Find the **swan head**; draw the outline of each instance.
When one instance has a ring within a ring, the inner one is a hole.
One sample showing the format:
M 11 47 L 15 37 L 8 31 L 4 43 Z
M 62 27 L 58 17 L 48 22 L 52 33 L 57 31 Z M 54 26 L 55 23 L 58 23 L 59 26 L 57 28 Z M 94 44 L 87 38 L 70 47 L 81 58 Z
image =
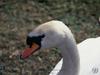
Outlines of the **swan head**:
M 54 47 L 58 47 L 61 43 L 62 42 L 64 41 L 65 37 L 65 33 L 63 28 L 62 27 L 63 27 L 63 23 L 61 21 L 62 26 L 58 23 L 61 23 L 58 21 L 57 23 L 56 21 L 56 25 L 54 20 L 53 22 L 51 21 L 46 23 L 45 23 L 41 25 L 36 28 L 31 32 L 28 34 L 26 42 L 29 47 L 30 48 L 25 49 L 22 53 L 22 55 L 21 53 L 22 58 L 27 58 L 28 57 L 33 53 L 38 50 L 47 49 L 53 48 Z

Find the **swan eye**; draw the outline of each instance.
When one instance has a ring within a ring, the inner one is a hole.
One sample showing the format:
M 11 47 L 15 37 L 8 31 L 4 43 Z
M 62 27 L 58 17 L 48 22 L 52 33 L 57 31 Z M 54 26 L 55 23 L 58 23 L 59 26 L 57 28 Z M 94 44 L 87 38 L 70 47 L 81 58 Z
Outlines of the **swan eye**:
M 46 36 L 43 34 L 38 37 L 43 38 Z
M 34 42 L 35 43 L 39 45 L 41 48 L 41 43 L 42 39 L 46 36 L 44 34 L 37 36 L 31 36 L 33 37 L 27 36 L 26 42 L 28 46 L 29 44 L 30 48 Z

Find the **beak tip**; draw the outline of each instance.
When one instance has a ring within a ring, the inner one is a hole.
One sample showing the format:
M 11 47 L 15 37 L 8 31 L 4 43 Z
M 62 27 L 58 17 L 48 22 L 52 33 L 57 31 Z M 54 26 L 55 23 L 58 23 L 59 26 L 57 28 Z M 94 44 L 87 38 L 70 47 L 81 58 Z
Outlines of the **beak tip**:
M 27 57 L 29 56 L 25 57 L 22 55 L 21 54 L 19 58 L 22 60 L 29 58 Z
M 25 59 L 21 54 L 20 57 L 21 60 Z

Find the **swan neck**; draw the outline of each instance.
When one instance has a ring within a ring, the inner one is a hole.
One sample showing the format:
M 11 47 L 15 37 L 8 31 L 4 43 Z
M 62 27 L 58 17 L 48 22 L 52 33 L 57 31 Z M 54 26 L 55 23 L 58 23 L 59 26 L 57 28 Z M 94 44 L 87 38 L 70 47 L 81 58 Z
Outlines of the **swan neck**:
M 67 75 L 65 74 L 70 75 L 78 75 L 79 67 L 79 56 L 76 43 L 74 39 L 73 38 L 68 40 L 67 40 L 63 42 L 63 43 L 60 47 L 61 53 L 63 60 L 62 68 L 61 69 L 59 73 L 57 74 L 60 75 Z

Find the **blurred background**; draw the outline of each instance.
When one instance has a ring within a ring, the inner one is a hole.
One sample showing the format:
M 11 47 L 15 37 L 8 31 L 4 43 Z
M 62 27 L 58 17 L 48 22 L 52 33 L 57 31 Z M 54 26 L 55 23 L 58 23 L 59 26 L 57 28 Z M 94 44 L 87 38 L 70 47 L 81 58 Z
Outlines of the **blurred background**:
M 9 56 L 11 53 L 17 50 L 18 50 L 22 51 L 26 46 L 26 37 L 29 32 L 37 26 L 42 23 L 52 20 L 59 20 L 64 22 L 72 31 L 74 35 L 77 42 L 78 43 L 86 39 L 91 37 L 92 38 L 100 36 L 100 25 L 99 21 L 100 13 L 100 0 L 0 0 L 0 68 L 0 75 L 48 75 L 52 69 L 53 69 L 55 64 L 61 59 L 61 54 L 60 56 L 59 50 L 53 48 L 52 50 L 47 50 L 39 51 L 34 54 L 27 59 L 23 60 L 21 60 L 17 57 L 10 59 Z M 1 70 L 3 65 L 4 68 L 2 68 L 5 70 Z

